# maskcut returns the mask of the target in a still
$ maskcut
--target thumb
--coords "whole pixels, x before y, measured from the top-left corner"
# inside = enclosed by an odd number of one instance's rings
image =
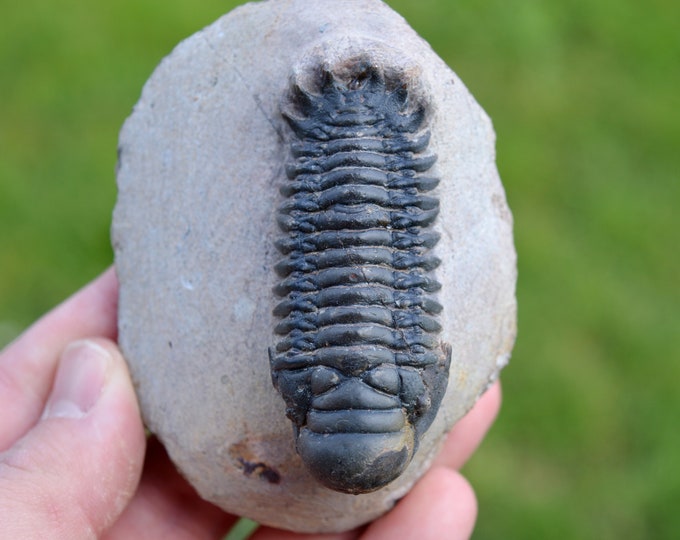
[[[107,339],[75,341],[65,349],[60,359],[53,387],[41,418],[22,438],[0,455],[0,538],[31,538],[78,539],[95,538],[115,520],[129,501],[137,486],[143,462],[145,439],[136,399],[124,361],[116,346]]]

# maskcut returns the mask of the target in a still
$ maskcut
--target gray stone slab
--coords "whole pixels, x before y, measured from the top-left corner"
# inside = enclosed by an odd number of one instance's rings
[[[273,0],[238,8],[183,42],[156,68],[120,135],[117,177],[119,192],[111,230],[120,285],[119,341],[131,369],[146,424],[160,438],[180,470],[203,497],[229,511],[269,525],[304,532],[343,531],[378,517],[402,497],[429,466],[445,434],[471,407],[507,363],[515,336],[515,253],[512,240],[512,220],[495,164],[494,135],[490,121],[459,79],[403,19],[378,0]],[[326,489],[311,476],[297,455],[291,422],[286,418],[284,402],[272,385],[267,351],[275,342],[273,308],[279,300],[271,291],[279,279],[272,268],[281,257],[272,242],[281,235],[275,220],[289,149],[280,104],[293,72],[302,72],[321,58],[332,64],[357,53],[368,54],[378,65],[396,66],[411,74],[432,101],[430,150],[439,155],[433,171],[442,180],[436,191],[442,207],[434,227],[442,236],[433,252],[443,260],[435,274],[443,286],[437,297],[443,305],[441,339],[453,347],[448,387],[438,414],[406,472],[386,487],[370,494],[350,495]]]

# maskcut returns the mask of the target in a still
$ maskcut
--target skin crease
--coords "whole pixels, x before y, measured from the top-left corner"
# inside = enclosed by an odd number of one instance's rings
[[[153,437],[146,441],[135,395],[126,366],[115,343],[118,284],[113,269],[109,270],[39,320],[0,353],[0,408],[3,412],[0,427],[0,539],[92,539],[221,539],[238,519],[199,498],[175,470],[161,444]],[[494,420],[500,406],[500,385],[496,382],[452,430],[433,466],[391,512],[361,529],[339,534],[302,535],[261,526],[252,536],[253,540],[336,539],[466,539],[471,535],[478,510],[472,488],[457,471],[473,453]]]

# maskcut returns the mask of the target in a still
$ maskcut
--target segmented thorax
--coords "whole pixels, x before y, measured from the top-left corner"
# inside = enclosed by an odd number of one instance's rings
[[[281,112],[291,128],[290,160],[286,168],[288,179],[280,191],[285,198],[278,211],[278,223],[285,234],[276,245],[285,258],[275,267],[281,279],[274,292],[282,298],[273,313],[281,318],[274,332],[281,337],[270,351],[273,382],[284,398],[297,435],[297,450],[311,472],[324,484],[339,491],[358,493],[376,490],[397,477],[409,463],[421,436],[433,419],[446,386],[451,349],[438,340],[438,315],[443,308],[433,297],[440,286],[433,274],[440,261],[429,253],[439,238],[432,228],[440,206],[432,192],[440,180],[427,174],[437,158],[428,151],[427,102],[396,74],[390,75],[367,60],[346,61],[341,68],[320,68],[313,88],[304,88],[294,80]]]

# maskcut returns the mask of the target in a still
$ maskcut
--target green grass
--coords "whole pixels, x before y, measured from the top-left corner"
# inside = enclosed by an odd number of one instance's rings
[[[673,1],[585,0],[507,2],[499,0],[395,0],[390,2],[455,70],[494,120],[498,138],[498,164],[515,217],[519,267],[519,337],[511,365],[504,374],[504,407],[497,424],[465,471],[477,489],[481,509],[475,539],[673,539],[680,533],[680,445],[678,381],[680,377],[680,255],[676,206],[680,203],[680,71],[679,4]],[[111,263],[108,230],[115,197],[114,170],[117,133],[155,65],[177,42],[226,12],[234,2],[129,0],[93,5],[73,0],[48,3],[28,0],[3,5],[3,30],[0,34],[0,344],[7,341],[27,324]]]

